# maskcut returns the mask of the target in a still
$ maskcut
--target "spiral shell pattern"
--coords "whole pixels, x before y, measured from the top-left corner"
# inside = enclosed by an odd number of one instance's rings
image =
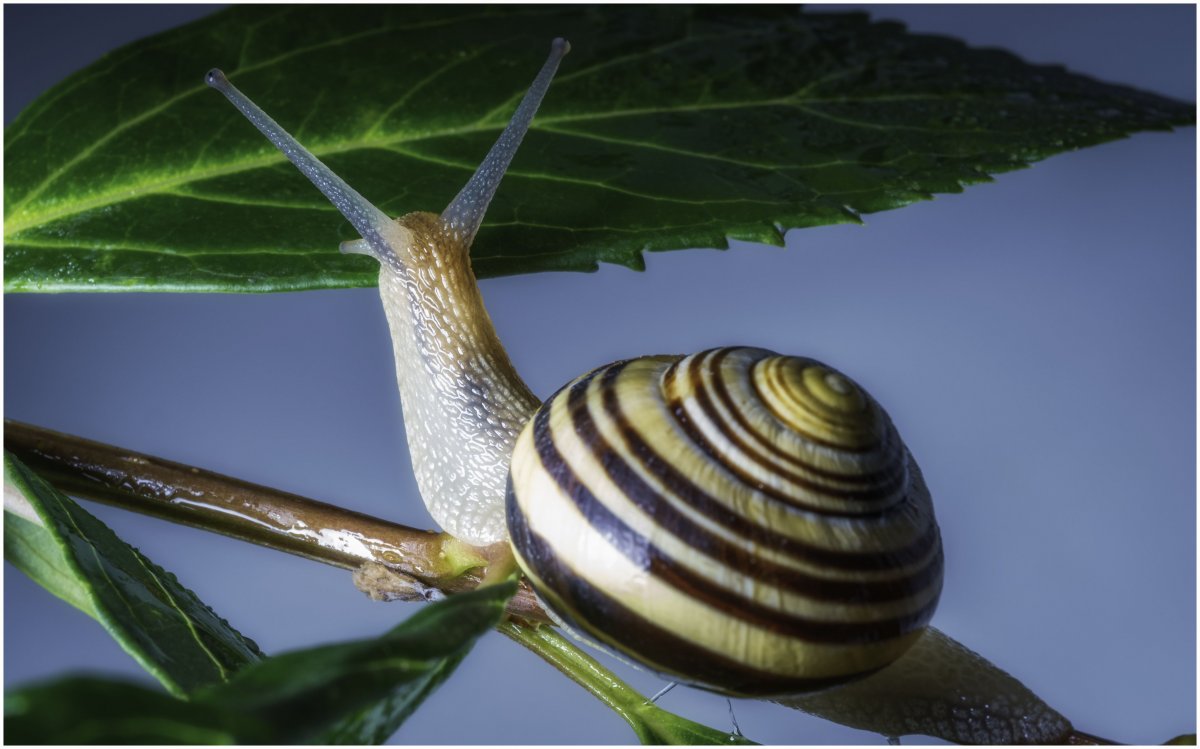
[[[752,348],[722,348],[684,357],[647,357],[610,364],[574,380],[544,404],[520,435],[513,455],[507,497],[507,522],[517,561],[549,609],[573,631],[666,676],[723,693],[748,696],[783,695],[815,690],[874,672],[897,658],[915,641],[934,613],[942,583],[942,549],[929,495],[914,461],[882,408],[848,377],[816,361]]]

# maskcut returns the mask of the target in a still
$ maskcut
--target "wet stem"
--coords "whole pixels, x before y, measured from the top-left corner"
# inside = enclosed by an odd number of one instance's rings
[[[371,566],[387,570],[398,586],[407,580],[410,588],[460,592],[477,587],[495,549],[472,547],[446,534],[412,528],[326,503],[156,457],[14,421],[5,420],[5,448],[64,493],[213,532],[350,570]],[[526,584],[522,586],[507,608],[512,613],[534,621],[549,621]],[[405,599],[422,599],[415,593]]]

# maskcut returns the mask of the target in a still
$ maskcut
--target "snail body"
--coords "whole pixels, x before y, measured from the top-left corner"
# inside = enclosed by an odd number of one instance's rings
[[[478,293],[456,293],[453,289],[475,289],[466,247],[456,253],[443,251],[457,241],[433,213],[415,213],[399,220],[410,231],[412,239],[405,245],[401,269],[384,263],[378,283],[390,330],[417,331],[418,335],[393,336],[397,377],[415,477],[432,517],[451,534],[481,547],[504,540],[503,504],[494,499],[503,496],[512,443],[539,404],[536,398],[522,382],[500,343]],[[437,272],[413,271],[433,267]]]
[[[1064,720],[984,659],[962,657],[950,638],[923,636],[942,589],[942,549],[929,495],[919,470],[883,409],[848,377],[816,361],[750,348],[718,349],[690,356],[653,356],[607,365],[578,378],[542,405],[520,378],[497,337],[470,266],[469,249],[485,212],[569,45],[556,38],[551,53],[507,127],[469,181],[440,216],[418,211],[393,220],[345,183],[214,69],[205,80],[224,95],[321,190],[363,237],[341,245],[342,252],[369,254],[380,262],[379,291],[390,328],[410,453],[422,497],[433,518],[451,535],[481,547],[511,540],[513,555],[550,610],[574,631],[670,677],[730,695],[785,696],[851,681],[851,686],[820,692],[845,698],[788,703],[858,727],[872,729],[873,683],[897,684],[907,732],[958,737],[944,728],[945,717],[964,710],[987,727],[968,738],[993,743],[1059,740]],[[946,684],[928,676],[930,664],[956,663]],[[920,704],[908,711],[902,692],[919,681]],[[1031,703],[1050,717],[1027,730]],[[904,655],[910,648],[921,653],[918,663]],[[892,720],[877,727],[891,732],[900,722]]]
[[[489,318],[470,266],[469,249],[489,204],[569,45],[562,39],[555,40],[549,57],[510,122],[476,172],[441,215],[418,211],[392,220],[330,170],[215,69],[206,73],[206,83],[221,92],[316,185],[363,237],[340,245],[342,253],[367,254],[380,262],[379,288],[393,343],[398,385],[408,431],[409,451],[422,498],[435,521],[450,534],[479,547],[505,541],[503,497],[512,443],[539,403],[513,368]]]

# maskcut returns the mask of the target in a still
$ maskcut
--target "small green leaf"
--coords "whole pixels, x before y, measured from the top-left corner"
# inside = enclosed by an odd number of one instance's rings
[[[718,730],[665,711],[653,704],[648,703],[636,707],[633,711],[637,717],[635,730],[641,743],[647,745],[755,745],[757,744],[743,736]]]
[[[445,657],[441,663],[433,666],[428,674],[411,687],[404,686],[356,713],[336,722],[319,736],[320,743],[346,745],[383,744],[437,687],[451,674],[473,645],[475,639],[465,640],[460,650]],[[483,597],[470,605],[478,607],[476,613],[485,615],[493,628],[499,622],[505,604],[516,589],[515,585],[498,585],[486,589],[487,594],[473,593]],[[461,599],[465,594],[460,594],[449,600]],[[488,614],[489,606],[496,617]]]
[[[233,629],[172,576],[119,539],[109,528],[5,452],[5,491],[17,492],[27,517],[23,518],[6,509],[5,556],[50,591],[97,619],[129,654],[175,694],[182,695],[204,685],[221,682],[242,667],[263,657],[255,644]]]
[[[909,34],[897,23],[872,23],[862,14],[806,13],[789,6],[450,6],[446,5],[240,6],[123,48],[53,87],[18,116],[5,132],[5,285],[11,291],[265,291],[375,285],[378,265],[366,257],[339,255],[337,242],[354,237],[347,223],[228,103],[201,83],[204,72],[215,65],[359,191],[392,215],[443,208],[462,186],[507,121],[557,35],[569,37],[573,46],[471,249],[479,276],[551,270],[591,270],[604,261],[641,269],[643,251],[727,246],[727,237],[779,244],[786,228],[859,221],[859,214],[904,206],[1061,152],[1147,130],[1194,123],[1193,105],[1068,73],[1060,67],[1030,65],[1003,51],[972,49],[953,39]]]
[[[276,656],[243,670],[228,683],[201,690],[194,698],[200,702],[251,715],[271,727],[274,743],[304,743],[315,740],[337,743],[372,743],[385,740],[450,673],[479,637],[499,623],[507,601],[516,591],[515,583],[504,583],[451,597],[426,607],[380,638],[320,647]]]
[[[480,636],[500,622],[505,604],[515,591],[515,583],[506,583],[458,595],[430,605],[379,638],[296,651],[248,665],[226,683],[203,688],[186,701],[127,682],[88,678],[70,678],[8,692],[5,699],[5,732],[10,743],[220,743],[334,743],[351,744],[382,743],[453,670]]]
[[[89,677],[72,677],[8,691],[5,696],[5,739],[8,744],[67,745],[90,744],[204,744],[271,743],[266,728],[243,716],[200,704],[186,702],[164,693],[129,682]]]
[[[92,617],[98,618],[86,586],[70,567],[62,550],[55,541],[54,537],[40,523],[31,521],[10,511],[6,509],[4,524],[4,558],[48,591]]]

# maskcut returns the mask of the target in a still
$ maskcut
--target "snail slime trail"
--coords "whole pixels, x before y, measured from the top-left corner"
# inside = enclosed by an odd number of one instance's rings
[[[515,559],[546,605],[566,627],[674,680],[729,695],[768,696],[839,722],[888,735],[928,734],[956,741],[995,743],[1061,742],[1071,725],[1000,669],[928,626],[941,592],[944,555],[929,493],[915,461],[883,408],[849,377],[815,360],[746,347],[715,349],[688,356],[650,356],[609,364],[578,377],[541,405],[512,367],[484,307],[470,264],[469,250],[485,211],[570,46],[555,38],[548,58],[501,135],[467,184],[440,215],[420,211],[392,220],[340,179],[214,69],[206,78],[313,182],[363,237],[341,245],[342,251],[371,255],[380,263],[379,290],[390,328],[410,454],[423,500],[443,530],[474,545],[490,545],[510,538]]]

